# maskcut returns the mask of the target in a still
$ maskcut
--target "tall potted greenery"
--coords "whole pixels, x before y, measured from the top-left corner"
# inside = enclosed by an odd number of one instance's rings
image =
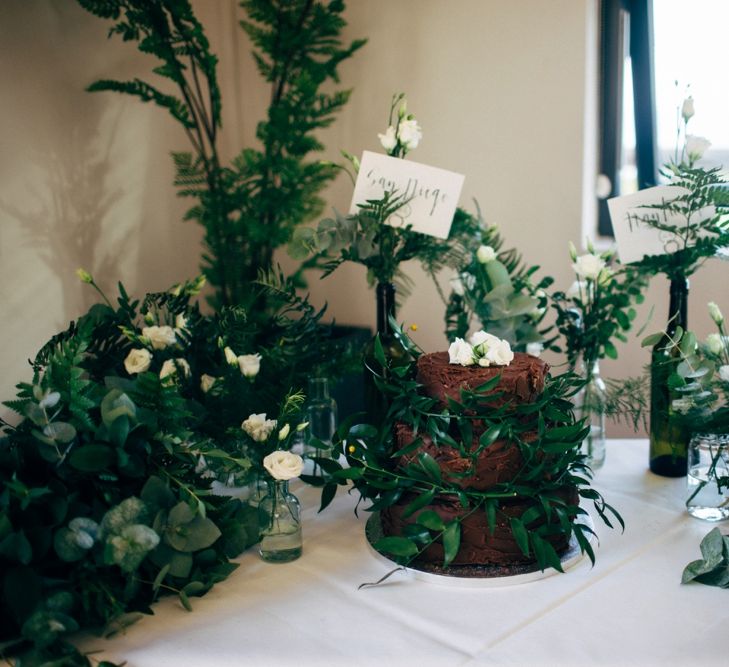
[[[365,39],[343,45],[339,35],[346,24],[342,17],[345,6],[342,0],[241,0],[249,19],[240,22],[255,47],[253,54],[259,72],[272,89],[267,118],[258,124],[256,135],[261,147],[243,149],[227,166],[220,161],[219,133],[222,123],[220,90],[217,79],[217,58],[213,53],[202,25],[196,17],[188,0],[78,0],[80,5],[97,16],[114,21],[109,33],[137,43],[139,50],[162,61],[152,72],[174,83],[176,94],[169,94],[139,77],[130,81],[98,80],[89,86],[89,91],[113,91],[132,95],[166,109],[185,130],[191,150],[173,153],[178,194],[196,200],[185,217],[202,225],[205,231],[202,270],[214,291],[212,306],[239,305],[265,313],[262,295],[253,284],[260,270],[270,270],[274,249],[288,241],[295,226],[318,215],[324,205],[318,193],[336,175],[336,168],[310,157],[323,148],[314,133],[332,123],[337,112],[346,104],[351,91],[322,92],[323,85],[331,81],[338,82],[338,66],[364,45]]]

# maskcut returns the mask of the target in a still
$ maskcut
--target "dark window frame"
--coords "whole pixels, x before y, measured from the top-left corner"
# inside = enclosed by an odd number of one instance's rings
[[[636,162],[639,189],[655,186],[658,181],[654,68],[653,0],[600,0],[600,36],[599,109],[600,117],[599,172],[609,178],[611,185],[610,197],[620,195],[620,172],[622,165],[622,136],[624,69],[627,53],[631,59],[633,83],[634,117],[636,136]],[[603,236],[613,236],[606,199],[599,199],[598,204],[598,233]]]

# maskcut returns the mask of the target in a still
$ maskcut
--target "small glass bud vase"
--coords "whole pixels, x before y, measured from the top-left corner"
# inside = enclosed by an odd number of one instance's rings
[[[696,434],[690,440],[688,450],[687,498],[686,505],[688,513],[694,517],[708,521],[721,521],[729,518],[729,434]]]
[[[327,446],[331,445],[337,426],[337,402],[330,396],[328,378],[315,377],[308,380],[308,398],[306,410],[306,420],[308,424],[306,432],[306,453],[313,456],[326,457],[330,453],[328,449],[319,449],[308,444],[313,439],[317,439]]]
[[[597,361],[587,364],[581,360],[577,367],[577,372],[586,379],[586,384],[576,395],[574,400],[575,408],[575,417],[579,420],[586,419],[585,426],[590,428],[590,432],[583,441],[581,451],[587,458],[587,463],[593,471],[599,469],[604,463],[606,452],[605,407],[607,394],[606,385],[600,374],[599,362]]]
[[[280,480],[270,480],[268,484],[268,494],[258,503],[260,536],[259,552],[262,559],[267,562],[278,563],[293,561],[301,556],[303,543],[299,501],[288,489],[288,481]]]

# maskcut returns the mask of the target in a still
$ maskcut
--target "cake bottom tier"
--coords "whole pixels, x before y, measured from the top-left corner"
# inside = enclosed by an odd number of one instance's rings
[[[521,517],[535,503],[526,499],[515,499],[503,504],[497,513],[496,524],[493,532],[489,531],[488,520],[485,511],[481,509],[471,512],[462,508],[456,496],[442,496],[437,498],[432,503],[405,519],[403,513],[406,506],[412,501],[413,497],[402,498],[398,503],[381,511],[381,522],[384,536],[402,536],[406,525],[415,523],[420,512],[433,509],[446,523],[462,516],[460,548],[452,564],[463,565],[505,565],[534,563],[536,559],[524,555],[513,536],[509,519]],[[417,561],[424,563],[442,564],[444,556],[443,547],[439,540],[434,542],[418,556]],[[559,555],[569,547],[569,537],[561,534],[546,536]],[[577,495],[574,490],[563,492],[565,499],[572,503],[577,504]]]

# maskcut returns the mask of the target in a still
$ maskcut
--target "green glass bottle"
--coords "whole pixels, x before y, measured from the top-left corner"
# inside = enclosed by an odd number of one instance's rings
[[[672,278],[670,285],[669,319],[666,329],[666,335],[652,348],[651,363],[650,447],[649,456],[649,466],[651,471],[659,475],[669,477],[679,477],[687,475],[687,459],[688,443],[691,435],[687,427],[678,423],[671,401],[677,396],[669,389],[668,380],[681,360],[677,348],[665,349],[669,343],[669,336],[673,337],[680,326],[685,332],[687,325],[688,280],[682,276]]]
[[[395,317],[395,301],[396,289],[392,283],[379,283],[376,288],[377,318],[377,330],[386,358],[391,360],[394,365],[406,364],[411,357],[396,338],[390,325],[390,317]],[[383,423],[388,409],[388,402],[386,397],[380,392],[375,383],[373,371],[381,375],[387,372],[375,358],[375,341],[374,337],[366,347],[363,355],[364,369],[364,397],[368,423],[378,427]]]

